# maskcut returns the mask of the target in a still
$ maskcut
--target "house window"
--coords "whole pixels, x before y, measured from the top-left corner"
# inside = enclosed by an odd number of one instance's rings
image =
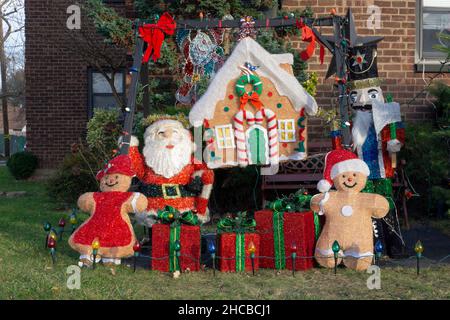
[[[224,149],[235,148],[234,137],[233,129],[231,123],[230,125],[216,126],[215,129],[216,131],[217,145],[219,149]]]
[[[113,96],[112,89],[110,85],[102,73],[96,71],[91,69],[89,72],[89,114],[91,117],[95,108],[111,109],[120,107],[119,101]],[[115,73],[114,85],[119,95],[125,100],[126,75],[126,71]],[[109,74],[110,78],[113,75]]]
[[[440,71],[441,63],[447,56],[445,53],[433,48],[438,45],[448,47],[450,47],[450,41],[440,38],[440,35],[445,35],[450,36],[450,0],[422,0],[417,2],[417,14],[416,33],[417,37],[416,44],[416,64],[418,71],[423,71],[423,67],[427,71],[433,72]],[[449,71],[447,67],[443,71]]]
[[[296,141],[295,134],[295,120],[293,119],[288,119],[284,120],[278,120],[278,128],[279,132],[280,142],[294,142]]]

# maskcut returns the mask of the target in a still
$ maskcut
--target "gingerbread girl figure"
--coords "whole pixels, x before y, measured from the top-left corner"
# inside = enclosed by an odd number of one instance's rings
[[[389,203],[384,197],[377,194],[361,193],[366,184],[370,172],[366,163],[358,158],[354,153],[346,150],[333,150],[327,154],[325,160],[324,179],[319,182],[318,189],[322,194],[315,195],[311,200],[311,209],[325,215],[325,225],[316,245],[315,258],[320,265],[331,268],[335,266],[334,255],[332,247],[335,240],[339,243],[341,250],[339,254],[338,265],[342,260],[348,268],[359,270],[366,270],[371,264],[373,256],[373,239],[372,218],[382,218],[389,212]],[[333,183],[337,191],[329,191]]]
[[[120,155],[110,161],[105,168],[97,174],[97,178],[100,182],[100,188],[101,192],[87,193],[83,194],[78,200],[78,207],[83,211],[90,213],[92,215],[69,237],[69,244],[72,248],[80,253],[80,265],[90,266],[93,262],[92,249],[92,244],[94,240],[98,240],[100,247],[98,251],[96,262],[102,261],[105,264],[111,264],[119,265],[122,258],[134,255],[133,249],[136,239],[128,214],[141,212],[145,210],[147,206],[147,199],[143,194],[128,192],[134,173],[131,167],[131,162],[128,156]]]

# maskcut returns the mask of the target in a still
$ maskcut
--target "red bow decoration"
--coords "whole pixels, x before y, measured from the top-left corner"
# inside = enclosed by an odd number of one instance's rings
[[[250,97],[246,92],[240,99],[240,109],[242,110],[244,109],[246,104],[250,101],[255,108],[256,106],[257,110],[260,110],[263,106],[263,105],[258,94],[255,92],[254,91]]]
[[[160,58],[161,54],[161,47],[165,37],[165,34],[169,35],[173,35],[176,27],[176,23],[169,13],[165,12],[161,17],[156,24],[146,24],[140,27],[139,28],[139,33],[142,38],[147,44],[147,48],[143,58],[143,63],[147,63],[151,57],[156,62]]]
[[[307,42],[309,42],[309,44],[305,50],[300,53],[301,59],[304,61],[308,60],[313,54],[315,49],[315,46],[317,39],[311,28],[310,28],[302,21],[297,21],[296,26],[297,24],[297,28],[301,29],[302,35],[302,41]],[[324,47],[321,43],[320,46],[320,61],[322,65],[324,61],[325,50]]]

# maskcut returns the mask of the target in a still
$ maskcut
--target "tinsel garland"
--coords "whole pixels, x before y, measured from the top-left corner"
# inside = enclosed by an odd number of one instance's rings
[[[295,149],[295,151],[304,153],[306,151],[305,146],[305,140],[304,133],[306,129],[305,121],[306,119],[305,112],[305,108],[303,108],[300,113],[300,117],[298,121],[299,133],[299,141],[298,148]]]

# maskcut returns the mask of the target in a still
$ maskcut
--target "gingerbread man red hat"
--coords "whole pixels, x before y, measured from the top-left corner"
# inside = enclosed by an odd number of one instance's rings
[[[370,175],[370,171],[366,163],[357,157],[353,152],[342,149],[334,150],[328,153],[325,158],[325,163],[324,174],[323,179],[318,182],[317,188],[320,192],[324,193],[329,191],[333,184],[333,179],[340,174],[346,172],[360,172],[368,176]]]
[[[108,163],[103,170],[99,171],[96,176],[97,180],[101,180],[105,175],[116,174],[120,174],[125,175],[130,177],[134,177],[135,175],[134,171],[132,169],[131,162],[130,158],[126,155],[119,155],[108,162]]]

